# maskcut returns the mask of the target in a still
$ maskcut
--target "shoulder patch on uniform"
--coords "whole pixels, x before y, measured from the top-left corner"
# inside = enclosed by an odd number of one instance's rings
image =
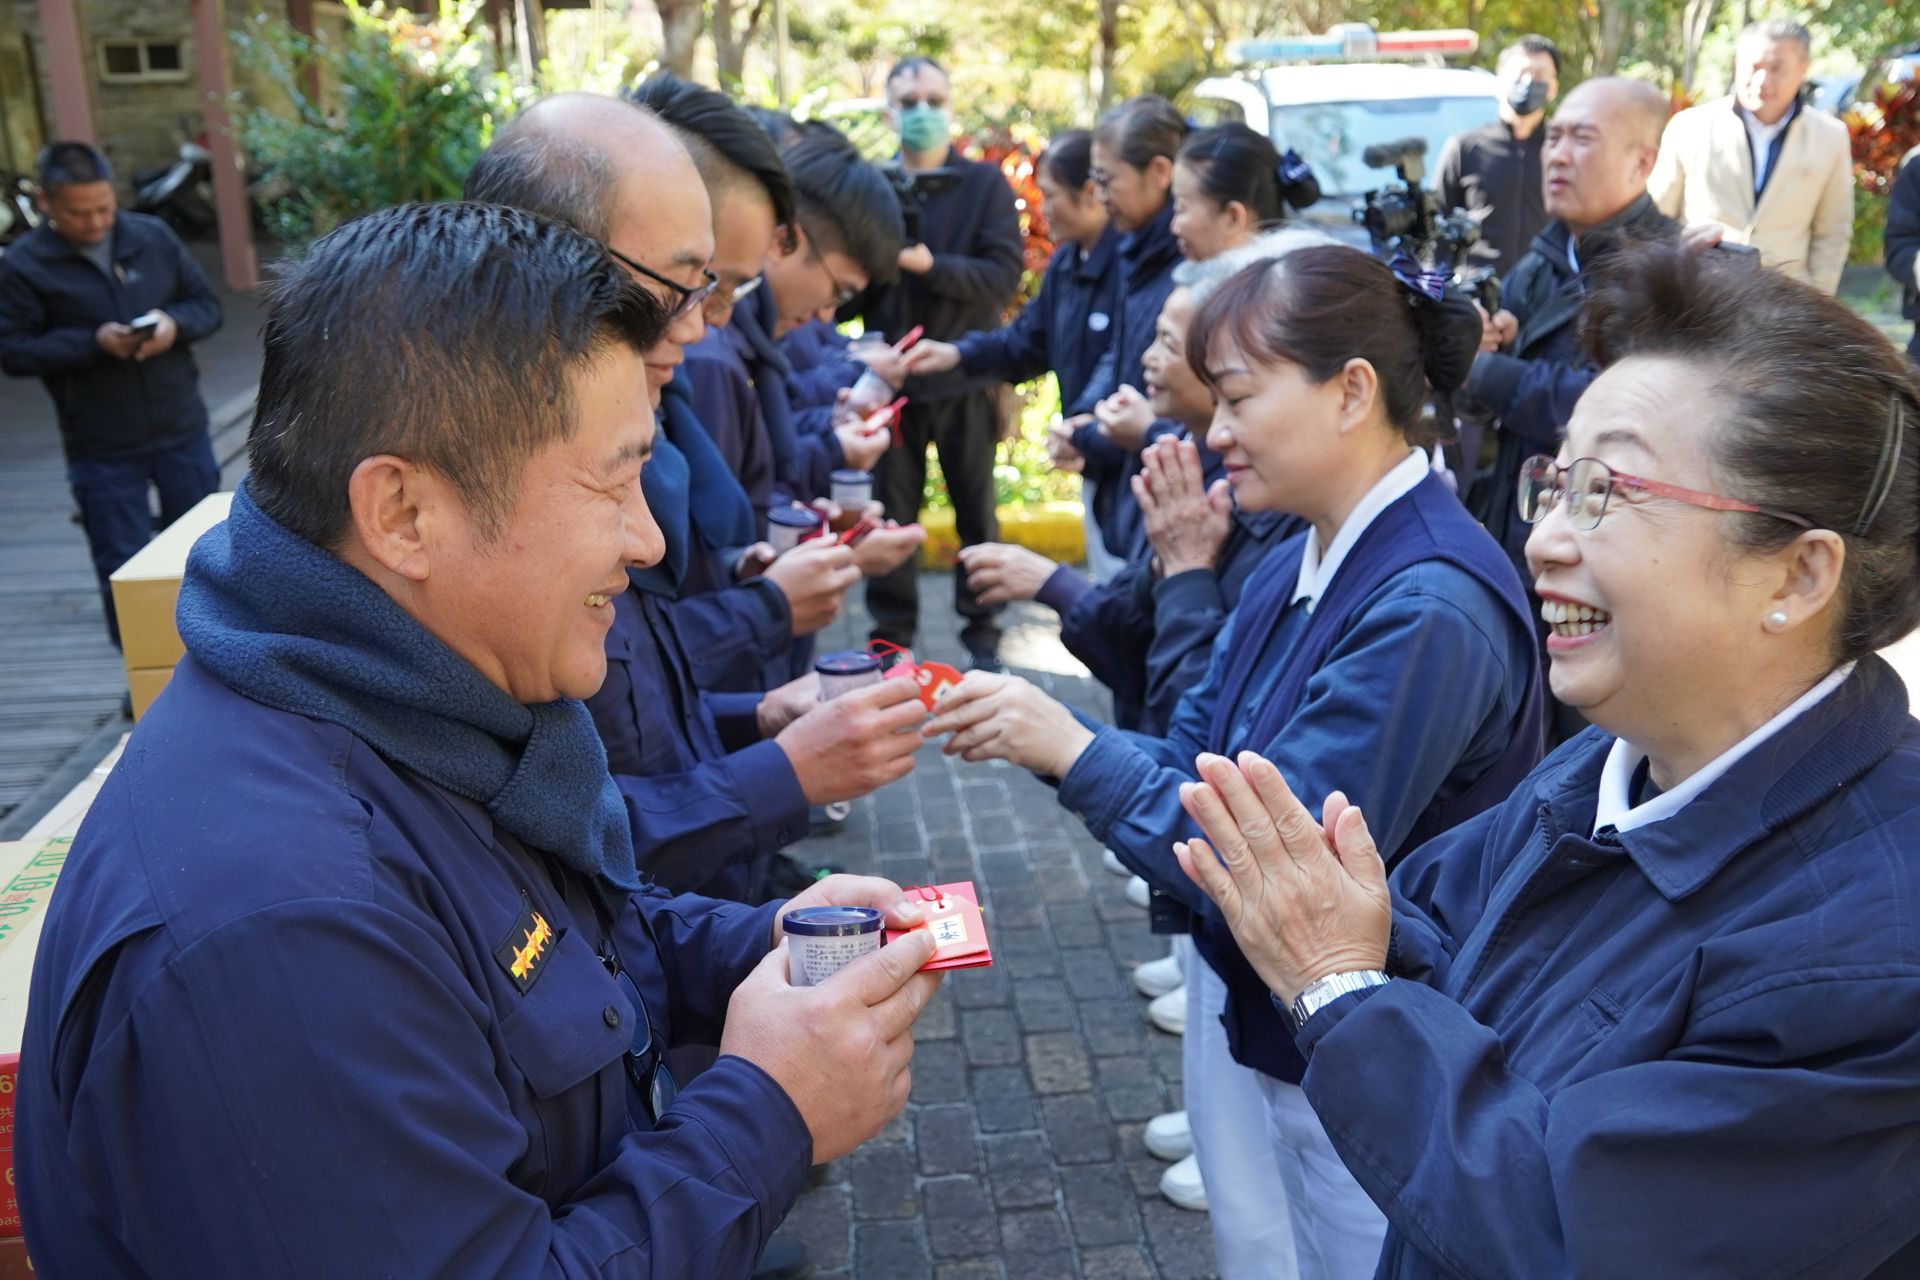
[[[533,907],[524,890],[522,896],[523,910],[506,940],[495,949],[494,956],[523,995],[528,992],[541,971],[551,951],[554,935],[550,924]]]

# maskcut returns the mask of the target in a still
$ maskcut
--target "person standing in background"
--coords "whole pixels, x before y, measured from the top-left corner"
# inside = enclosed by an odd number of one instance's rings
[[[220,329],[222,306],[183,243],[159,218],[118,210],[111,167],[103,154],[85,142],[50,143],[38,159],[39,203],[48,220],[12,245],[0,262],[0,370],[15,377],[39,376],[54,401],[71,486],[97,574],[109,636],[117,648],[121,642],[108,578],[156,533],[150,493],[158,490],[162,529],[218,488],[219,476],[190,345]]]
[[[1903,158],[1891,192],[1884,241],[1885,267],[1902,288],[1902,316],[1915,322],[1915,331],[1907,347],[1908,356],[1920,366],[1920,147],[1916,147]]]
[[[1496,63],[1502,91],[1498,120],[1448,139],[1437,165],[1436,186],[1444,207],[1483,215],[1480,240],[1470,251],[1471,266],[1490,266],[1503,275],[1517,263],[1547,222],[1541,156],[1546,108],[1558,97],[1560,57],[1556,44],[1544,36],[1529,33],[1504,49]]]
[[[1750,23],[1738,38],[1733,93],[1728,97],[1682,111],[1668,123],[1648,190],[1663,212],[1687,226],[1718,225],[1725,242],[1753,246],[1766,264],[1833,295],[1849,254],[1854,209],[1851,146],[1846,126],[1833,116],[1805,108],[1800,98],[1810,67],[1811,36],[1807,28],[1788,20]]]
[[[993,329],[1020,286],[1024,249],[1012,190],[996,167],[962,157],[951,145],[951,80],[943,67],[931,59],[914,55],[895,65],[887,80],[888,118],[901,135],[898,169],[911,181],[919,225],[899,254],[900,282],[869,292],[863,309],[868,326],[895,342],[915,325],[929,338],[949,342],[971,331]],[[998,536],[993,475],[994,452],[1000,427],[997,386],[989,375],[954,371],[909,379],[904,391],[910,400],[900,420],[902,447],[890,450],[876,468],[877,489],[887,516],[904,524],[918,520],[926,476],[926,449],[937,448],[962,546],[992,541]],[[917,565],[910,561],[892,573],[870,580],[868,594],[874,637],[908,648],[918,625]],[[975,668],[1000,670],[998,607],[982,606],[966,584],[965,575],[955,574],[955,605],[964,622],[961,639]]]

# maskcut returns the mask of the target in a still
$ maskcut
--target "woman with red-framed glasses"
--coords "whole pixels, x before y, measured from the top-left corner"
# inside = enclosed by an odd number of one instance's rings
[[[1920,735],[1901,677],[1876,653],[1920,624],[1920,385],[1893,346],[1839,302],[1775,273],[1658,248],[1629,261],[1588,301],[1587,339],[1603,371],[1575,408],[1561,458],[1529,461],[1518,494],[1557,696],[1593,722],[1531,774],[1505,804],[1413,851],[1386,877],[1365,817],[1338,791],[1306,809],[1264,759],[1205,757],[1183,801],[1207,837],[1179,847],[1181,865],[1219,906],[1249,962],[1291,1016],[1309,1065],[1302,1085],[1340,1156],[1389,1220],[1380,1276],[1913,1276],[1920,1272]]]

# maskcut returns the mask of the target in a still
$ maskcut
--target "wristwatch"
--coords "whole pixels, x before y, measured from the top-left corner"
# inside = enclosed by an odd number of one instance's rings
[[[1296,1035],[1314,1014],[1343,995],[1384,985],[1390,981],[1389,974],[1379,970],[1343,972],[1320,978],[1303,989],[1286,1010]]]

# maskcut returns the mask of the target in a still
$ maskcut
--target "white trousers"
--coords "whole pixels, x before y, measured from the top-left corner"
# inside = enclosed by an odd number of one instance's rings
[[[1293,1236],[1300,1280],[1368,1280],[1376,1273],[1387,1223],[1383,1215],[1344,1166],[1301,1087],[1263,1075],[1256,1076],[1265,1099],[1268,1123],[1292,1218]]]
[[[1266,1105],[1259,1074],[1233,1061],[1219,1017],[1227,1001],[1224,983],[1185,938],[1187,1021],[1183,1042],[1183,1091],[1197,1159],[1207,1194],[1218,1269],[1222,1280],[1289,1280],[1302,1274],[1295,1266],[1294,1228],[1287,1204],[1288,1192],[1265,1119]]]

